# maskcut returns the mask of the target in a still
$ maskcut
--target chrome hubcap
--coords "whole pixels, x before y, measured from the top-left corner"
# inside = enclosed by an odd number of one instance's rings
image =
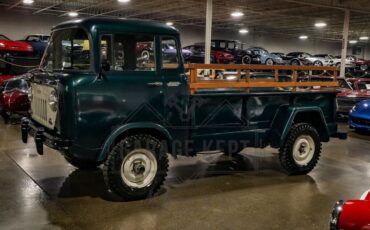
[[[312,159],[314,155],[315,149],[315,145],[314,141],[312,137],[308,135],[302,135],[297,138],[297,139],[294,144],[293,149],[293,157],[296,163],[297,164],[301,166],[306,166]]]
[[[156,175],[157,171],[157,161],[153,153],[146,149],[136,149],[129,153],[124,159],[121,166],[121,177],[124,183],[130,187],[135,188],[141,188],[149,186],[153,181]]]

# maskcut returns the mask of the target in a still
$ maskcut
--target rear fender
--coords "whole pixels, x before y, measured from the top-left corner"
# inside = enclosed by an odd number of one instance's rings
[[[275,148],[279,148],[284,144],[285,140],[288,135],[291,128],[294,123],[296,118],[299,116],[301,117],[306,114],[310,117],[316,119],[315,124],[313,121],[315,120],[300,120],[296,122],[300,122],[309,123],[313,125],[317,128],[320,135],[322,141],[329,141],[329,131],[327,126],[326,121],[321,108],[317,107],[282,107],[278,111],[273,120],[271,128],[269,135],[269,139],[271,147]],[[319,121],[319,124],[316,123]]]

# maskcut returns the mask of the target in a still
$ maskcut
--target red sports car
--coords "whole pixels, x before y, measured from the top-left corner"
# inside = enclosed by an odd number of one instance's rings
[[[0,102],[1,114],[3,118],[7,121],[13,113],[25,114],[29,111],[30,103],[28,98],[28,94],[29,84],[25,78],[15,78],[7,81],[3,90],[0,95]]]
[[[11,69],[11,65],[8,64],[10,63],[5,63],[4,60],[12,63],[17,62],[25,58],[29,58],[33,56],[33,49],[31,45],[25,42],[17,41],[13,41],[3,35],[0,35],[0,59],[4,61],[0,61],[0,72],[5,73],[9,73]]]
[[[338,112],[344,114],[348,114],[351,109],[359,102],[363,100],[370,99],[370,78],[338,78],[339,85],[338,90],[337,98],[338,106]],[[333,81],[333,76],[323,76],[319,75],[319,76],[313,75],[315,76],[305,76],[299,77],[300,81]],[[315,89],[321,90],[320,87],[315,87]]]
[[[4,55],[8,53],[11,54],[13,54],[17,52],[26,53],[32,53],[33,51],[33,49],[31,45],[25,42],[19,41],[13,41],[3,35],[0,35],[0,51],[1,55]]]
[[[14,76],[12,75],[0,75],[0,88],[4,86],[5,82],[10,79],[14,78]]]
[[[334,209],[332,211],[330,223],[330,229],[333,230],[370,230],[370,190],[365,192],[359,200],[338,201],[335,205]]]

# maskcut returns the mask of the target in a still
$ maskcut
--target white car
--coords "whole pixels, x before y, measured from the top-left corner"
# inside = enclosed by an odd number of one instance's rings
[[[335,56],[327,54],[318,54],[313,56],[323,58],[325,59],[333,61],[332,62],[332,66],[337,66],[338,68],[341,64],[341,60],[340,56]],[[353,67],[354,60],[352,56],[348,56],[345,63],[346,67]]]

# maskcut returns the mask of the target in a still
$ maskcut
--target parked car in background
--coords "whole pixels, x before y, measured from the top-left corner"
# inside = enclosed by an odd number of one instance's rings
[[[282,58],[286,55],[284,53],[280,52],[272,52],[271,54],[278,56],[278,57]]]
[[[361,59],[357,59],[354,63],[355,67],[357,71],[361,71],[363,72],[368,71],[366,72],[370,71],[370,60]]]
[[[44,35],[38,34],[40,35],[28,35],[24,40],[20,40],[29,44],[33,47],[34,53],[36,56],[41,57],[42,57],[43,54],[45,49],[46,49],[50,36],[48,35]]]
[[[5,82],[10,79],[15,77],[12,75],[0,75],[0,88],[3,87],[4,87]]]
[[[334,62],[331,60],[326,60],[325,58],[319,57],[315,57],[312,55],[308,53],[304,52],[293,52],[289,53],[284,57],[283,58],[287,65],[297,65],[324,66],[329,66],[333,65]]]
[[[0,106],[1,110],[0,112],[5,121],[9,120],[12,114],[21,114],[26,115],[30,107],[30,104],[28,96],[28,91],[30,86],[28,82],[29,79],[27,78],[28,74],[26,75],[7,80],[3,89],[0,95]]]
[[[349,122],[349,127],[356,130],[363,130],[370,131],[370,99],[368,100],[364,100],[358,103],[350,110],[348,122]]]
[[[337,109],[339,114],[348,114],[351,109],[359,102],[363,100],[370,99],[370,79],[362,78],[355,78],[351,79],[343,78],[337,78],[338,82],[338,88],[337,99],[338,107]],[[327,76],[315,75],[313,76],[303,76],[299,77],[300,81],[333,81],[333,76]],[[315,87],[316,90],[321,90],[321,87]]]
[[[258,64],[275,65],[273,64],[281,65],[286,63],[284,61],[280,56],[269,53],[267,50],[261,47],[251,47],[246,49],[247,54],[250,54],[252,58],[251,60],[247,61],[247,59],[243,59],[242,63],[244,64],[248,64],[250,63],[254,64]]]
[[[137,56],[141,56],[143,58],[148,58],[152,56],[153,56],[154,52],[152,46],[153,48],[153,46],[152,42],[138,42],[136,45],[136,52]],[[164,55],[165,55],[167,60],[172,60],[176,59],[177,50],[176,50],[174,44],[165,43],[163,44],[162,45],[162,51]],[[187,49],[182,49],[182,55],[185,61],[187,62],[192,55],[191,51]]]
[[[192,53],[186,61],[189,63],[204,63],[205,55],[205,50],[204,46],[200,45],[190,45],[192,46],[187,46],[182,49],[184,50],[188,50]],[[226,64],[234,62],[234,57],[231,53],[219,50],[211,50],[211,63],[219,63]]]
[[[32,54],[33,50],[32,46],[29,44],[25,42],[19,41],[13,41],[4,35],[0,35],[0,57],[4,57],[10,55],[16,56],[17,55],[28,55]]]
[[[40,60],[34,57],[33,48],[30,44],[20,41],[13,41],[3,35],[0,35],[0,73],[9,75],[13,75],[22,74],[26,72],[32,68],[20,67],[21,66],[34,66],[38,65]]]
[[[314,56],[314,57],[318,57],[323,58],[327,60],[332,61],[332,66],[337,66],[338,68],[341,64],[341,58],[336,57],[332,55],[326,54],[317,54],[315,55]],[[353,61],[350,60],[352,59],[346,58],[346,62],[345,63],[346,67],[352,67],[353,65]]]
[[[248,60],[251,59],[251,55],[247,53],[246,49],[245,51],[246,44],[239,42],[241,41],[233,40],[220,40],[216,39],[212,40],[212,50],[217,51],[222,51],[230,53],[234,56],[234,62],[238,64],[239,64],[243,63],[243,59],[248,58]]]
[[[336,203],[333,209],[331,214],[330,225],[330,230],[369,230],[370,222],[370,189],[363,194],[359,200],[351,200],[345,201],[341,200]]]

